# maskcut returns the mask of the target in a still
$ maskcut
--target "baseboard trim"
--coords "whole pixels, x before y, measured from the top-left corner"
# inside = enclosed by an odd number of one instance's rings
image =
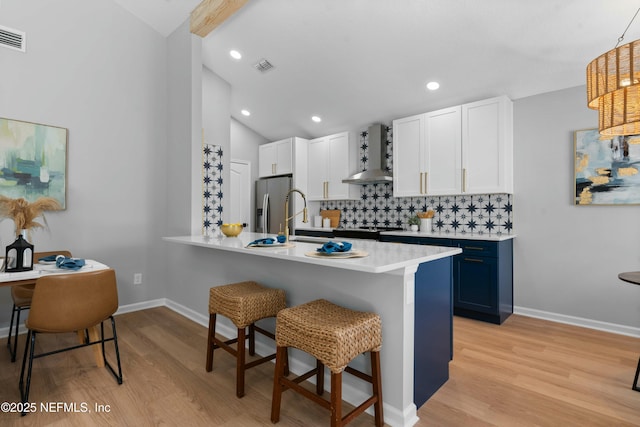
[[[535,309],[524,307],[514,306],[514,314],[516,314],[566,324],[577,326],[628,336],[640,338],[640,328],[594,320],[580,317],[572,316],[556,313]]]
[[[519,306],[514,306],[514,314],[583,327],[623,335],[640,338],[640,327],[634,327],[567,315]],[[187,307],[166,298],[161,298],[152,300],[120,306],[115,314],[117,315],[152,308],[164,306],[203,326],[208,327],[208,317],[197,312]],[[231,328],[224,325],[219,325],[220,333],[225,336],[231,334],[235,335],[235,331]],[[0,338],[5,338],[8,336],[9,326],[0,328]],[[19,333],[26,333],[26,330],[22,324],[19,329]]]

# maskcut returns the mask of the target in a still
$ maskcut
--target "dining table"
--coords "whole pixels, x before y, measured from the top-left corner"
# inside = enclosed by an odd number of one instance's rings
[[[79,269],[75,270],[60,268],[53,262],[39,262],[33,264],[33,269],[28,271],[14,272],[0,272],[0,287],[23,285],[35,285],[38,279],[49,275],[72,274],[81,274],[94,271],[109,269],[110,267],[100,262],[94,260],[86,259],[85,264]],[[97,345],[92,345],[97,367],[104,367],[104,361],[101,346]],[[91,341],[98,341],[100,338],[98,324],[86,330]],[[84,342],[85,338],[85,331],[76,331],[80,342]]]
[[[627,272],[619,273],[618,276],[619,279],[632,284],[640,285],[640,271],[629,271],[631,272]]]
[[[618,274],[618,278],[623,281],[634,284],[640,285],[640,271],[631,271],[627,272],[623,272]],[[632,390],[640,392],[640,386],[638,385],[638,381],[640,374],[640,359],[639,359],[632,387]]]

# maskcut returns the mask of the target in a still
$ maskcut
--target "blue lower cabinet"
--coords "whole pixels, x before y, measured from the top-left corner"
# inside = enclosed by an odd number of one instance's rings
[[[494,241],[436,238],[399,236],[392,236],[382,235],[381,241],[454,247],[461,247],[463,253],[453,257],[453,311],[456,315],[499,324],[503,322],[513,313],[513,240]]]
[[[449,378],[448,364],[452,357],[453,346],[452,323],[452,256],[438,260],[421,264],[415,275],[415,318],[414,341],[414,402],[419,409]]]
[[[453,281],[454,285],[454,314],[479,320],[500,324],[513,313],[513,265],[512,240],[495,242],[481,241],[461,240],[457,242],[463,253],[454,257]]]

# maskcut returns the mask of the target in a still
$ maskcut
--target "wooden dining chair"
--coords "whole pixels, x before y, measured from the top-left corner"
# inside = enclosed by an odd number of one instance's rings
[[[31,284],[25,285],[17,285],[11,287],[11,294],[13,305],[7,342],[7,346],[9,350],[11,358],[11,362],[15,362],[17,351],[18,336],[21,311],[29,309],[35,285]],[[64,250],[56,251],[38,252],[34,253],[34,264],[40,259],[53,255],[63,255],[70,258],[72,256],[70,251]],[[12,343],[12,334],[13,336],[13,346]]]
[[[28,403],[33,364],[33,359],[92,345],[101,345],[104,364],[114,376],[118,384],[122,384],[123,379],[117,337],[115,321],[113,315],[118,308],[118,296],[115,272],[112,268],[85,273],[59,274],[41,277],[36,282],[28,318],[25,323],[28,330],[19,384],[22,402]],[[36,338],[40,333],[70,333],[94,328],[100,325],[100,338],[94,341],[87,340],[77,345],[35,354]],[[113,341],[117,366],[117,372],[107,360],[104,347],[106,341]],[[109,339],[104,337],[104,323],[108,318],[111,322],[112,335]],[[26,385],[24,379],[26,369]]]

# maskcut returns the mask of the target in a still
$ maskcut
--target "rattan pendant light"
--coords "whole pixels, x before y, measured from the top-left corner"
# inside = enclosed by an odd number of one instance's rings
[[[640,39],[618,47],[618,45],[624,39],[624,32],[615,47],[592,61],[587,65],[587,96],[589,108],[598,110],[599,120],[599,131],[602,136],[610,137],[618,135],[631,135],[640,134]],[[626,32],[640,10],[639,8],[627,27]]]

